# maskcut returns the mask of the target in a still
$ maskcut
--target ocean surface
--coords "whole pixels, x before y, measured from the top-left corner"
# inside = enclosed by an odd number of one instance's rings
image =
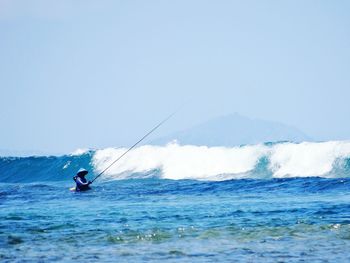
[[[175,144],[163,146],[142,146],[132,151],[94,182],[90,191],[77,193],[68,190],[75,184],[72,178],[80,167],[88,168],[90,180],[126,150],[119,148],[80,151],[62,156],[0,157],[0,262],[138,262],[142,261],[161,262],[350,262],[350,142],[332,141],[316,143],[270,143],[229,148],[217,147],[182,146]]]

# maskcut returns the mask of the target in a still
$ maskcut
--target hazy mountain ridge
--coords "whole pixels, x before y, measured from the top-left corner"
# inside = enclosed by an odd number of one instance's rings
[[[180,144],[202,145],[213,146],[234,146],[246,144],[254,144],[266,142],[287,141],[296,142],[307,141],[311,141],[312,139],[304,133],[296,128],[291,126],[276,122],[257,119],[253,119],[237,114],[232,114],[215,118],[188,129],[171,134],[157,139],[152,142],[152,144],[161,145],[175,140]]]

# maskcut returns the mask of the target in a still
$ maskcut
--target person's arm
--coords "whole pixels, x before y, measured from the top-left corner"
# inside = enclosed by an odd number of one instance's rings
[[[86,186],[90,184],[92,183],[90,181],[86,182],[87,183],[82,182],[81,178],[78,177],[76,181],[78,185]]]

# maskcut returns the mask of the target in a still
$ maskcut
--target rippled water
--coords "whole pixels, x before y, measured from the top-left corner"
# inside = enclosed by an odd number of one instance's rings
[[[217,182],[203,182],[187,180],[178,181],[155,179],[125,180],[95,184],[93,190],[85,193],[68,192],[71,182],[51,182],[18,184],[0,183],[0,258],[2,262],[45,261],[111,262],[160,261],[211,262],[215,261],[226,262],[312,262],[350,262],[350,179],[299,178],[298,179],[240,180]]]

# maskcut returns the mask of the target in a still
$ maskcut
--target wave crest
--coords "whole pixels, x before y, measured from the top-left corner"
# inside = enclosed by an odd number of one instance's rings
[[[105,173],[104,177],[110,179],[125,179],[130,178],[136,174],[149,176],[150,171],[159,171],[156,176],[167,179],[223,180],[249,178],[277,178],[300,177],[348,177],[347,159],[350,155],[350,142],[330,141],[315,143],[315,142],[266,144],[250,145],[229,148],[185,145],[181,146],[175,143],[164,146],[142,146],[135,149],[113,166]],[[96,151],[92,159],[92,163],[96,171],[100,172],[125,151],[125,148],[109,148]]]
[[[100,178],[117,180],[135,178],[154,178],[178,180],[183,179],[214,181],[251,178],[257,179],[307,177],[343,178],[350,176],[350,142],[343,141],[293,143],[287,142],[252,145],[237,147],[213,147],[186,145],[182,146],[174,143],[163,146],[155,146],[147,145],[136,148],[109,169]],[[103,150],[91,151],[80,151],[75,154],[60,156],[14,157],[0,157],[0,182],[30,182],[71,180],[80,167],[84,167],[90,171],[89,177],[92,178],[102,171],[124,152],[126,148],[108,148]]]

